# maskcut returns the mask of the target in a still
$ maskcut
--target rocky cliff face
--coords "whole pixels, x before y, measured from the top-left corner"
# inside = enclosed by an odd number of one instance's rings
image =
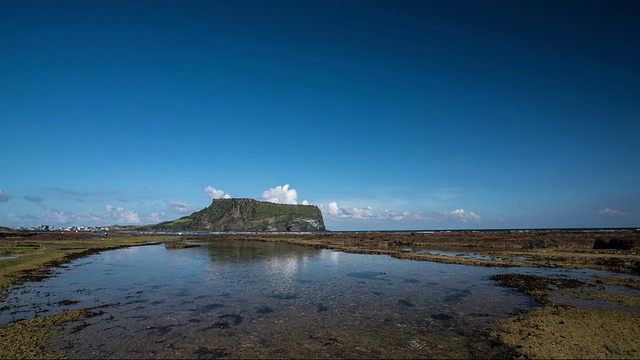
[[[164,231],[212,231],[216,232],[233,231],[299,231],[303,232],[318,231],[325,231],[321,210],[317,206],[309,205],[291,205],[262,202],[251,199],[215,199],[209,207],[177,220],[141,227],[140,230]]]

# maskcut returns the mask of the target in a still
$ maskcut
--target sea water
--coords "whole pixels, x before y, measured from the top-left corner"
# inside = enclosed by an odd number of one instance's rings
[[[490,276],[512,270],[394,259],[390,256],[354,254],[279,243],[223,240],[203,243],[196,247],[183,249],[165,249],[162,244],[127,248],[103,252],[57,267],[48,279],[12,288],[6,300],[0,304],[0,324],[83,307],[90,308],[100,315],[67,325],[67,334],[55,341],[49,350],[64,353],[71,357],[113,358],[312,357],[415,357],[486,357],[496,351],[486,334],[496,321],[517,311],[533,309],[536,305],[530,298],[511,290],[498,287]]]

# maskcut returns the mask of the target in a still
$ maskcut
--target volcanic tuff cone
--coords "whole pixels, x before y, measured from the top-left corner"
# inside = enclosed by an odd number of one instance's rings
[[[252,231],[325,231],[325,226],[320,209],[313,205],[293,205],[264,202],[246,198],[234,198],[230,199],[215,199],[210,206],[192,214],[173,221],[162,222],[158,224],[139,227],[140,230],[161,231],[209,231],[216,232],[235,231],[239,232]]]

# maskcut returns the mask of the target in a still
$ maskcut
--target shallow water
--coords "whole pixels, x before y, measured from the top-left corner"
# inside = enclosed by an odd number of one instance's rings
[[[498,287],[489,277],[512,270],[403,260],[387,256],[352,254],[292,245],[246,241],[215,241],[193,248],[169,250],[162,245],[142,246],[103,252],[75,261],[55,270],[54,275],[46,280],[13,288],[6,301],[0,304],[0,324],[81,307],[96,308],[104,314],[68,326],[69,333],[54,344],[53,352],[62,350],[72,357],[115,358],[310,357],[416,357],[486,357],[497,351],[482,333],[497,319],[508,316],[518,310],[534,308],[535,304],[531,299],[514,291]],[[551,270],[529,269],[533,273],[551,274]],[[571,272],[571,276],[591,276],[585,272]],[[555,271],[561,275],[569,272]]]
[[[442,250],[427,249],[413,248],[407,248],[402,250],[406,252],[411,252],[421,254],[426,254],[446,256],[457,257],[461,257],[473,259],[484,260],[500,260],[502,259],[486,255],[481,254],[474,252],[464,251]]]

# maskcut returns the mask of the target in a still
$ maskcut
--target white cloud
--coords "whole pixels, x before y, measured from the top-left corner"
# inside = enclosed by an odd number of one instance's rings
[[[89,220],[94,221],[94,222],[102,219],[102,216],[97,212],[92,209],[89,209],[85,214],[85,215]]]
[[[171,209],[172,209],[179,212],[189,212],[193,210],[193,209],[186,204],[182,202],[180,202],[169,200],[165,200]]]
[[[161,216],[164,216],[164,212],[154,212],[150,214],[148,218],[150,222],[156,222],[154,223],[161,222]]]
[[[231,194],[226,193],[222,190],[217,189],[211,186],[207,186],[204,190],[204,192],[208,194],[212,199],[219,199],[224,198],[226,199],[231,198]]]
[[[382,215],[384,219],[390,220],[399,221],[412,218],[416,220],[415,216],[412,216],[412,213],[408,211],[398,212],[386,209]],[[420,215],[418,214],[413,214],[416,215]]]
[[[341,205],[336,202],[329,202],[327,211],[329,216],[335,218],[342,219],[365,220],[402,220],[409,217],[411,213],[407,211],[401,212],[397,212],[389,210],[386,210],[382,213],[377,213],[370,207],[361,208],[355,207],[350,207],[345,205]],[[324,209],[323,204],[320,208]]]
[[[289,184],[281,186],[276,186],[275,188],[271,188],[267,190],[262,193],[262,199],[265,201],[284,204],[298,204],[298,194],[296,190],[291,188]],[[307,205],[309,204],[307,200],[303,200],[301,204]]]
[[[446,217],[452,217],[457,219],[465,223],[468,221],[472,221],[477,222],[481,221],[481,217],[477,214],[473,212],[468,212],[463,209],[459,209],[449,212],[443,212],[442,214]]]
[[[44,219],[46,223],[61,224],[66,224],[71,220],[75,218],[75,214],[69,213],[62,211],[46,211],[44,215]]]
[[[338,203],[336,202],[332,202],[328,204],[328,210],[327,210],[330,216],[337,218],[351,218],[352,214],[349,210],[349,208],[345,206],[338,205]],[[323,207],[322,204],[321,207]]]
[[[352,218],[358,220],[370,220],[376,218],[376,216],[373,211],[371,207],[366,207],[368,208],[353,208],[352,211]]]
[[[111,219],[119,223],[125,224],[130,223],[141,223],[138,213],[131,210],[126,210],[121,207],[114,207],[111,205],[106,205],[105,208]]]
[[[604,209],[597,212],[602,215],[618,216],[623,217],[627,217],[631,216],[631,214],[618,210],[607,208]]]
[[[331,202],[327,205],[320,205],[320,207],[326,217],[333,219],[357,220],[364,221],[368,220],[387,221],[412,221],[435,222],[440,222],[448,220],[452,220],[465,223],[470,222],[481,222],[481,216],[476,213],[459,209],[452,211],[433,212],[426,216],[418,212],[402,211],[398,211],[386,209],[381,212],[377,212],[371,207],[353,207],[340,204],[336,202]]]
[[[10,196],[4,193],[0,190],[0,202],[8,202],[10,200]]]

